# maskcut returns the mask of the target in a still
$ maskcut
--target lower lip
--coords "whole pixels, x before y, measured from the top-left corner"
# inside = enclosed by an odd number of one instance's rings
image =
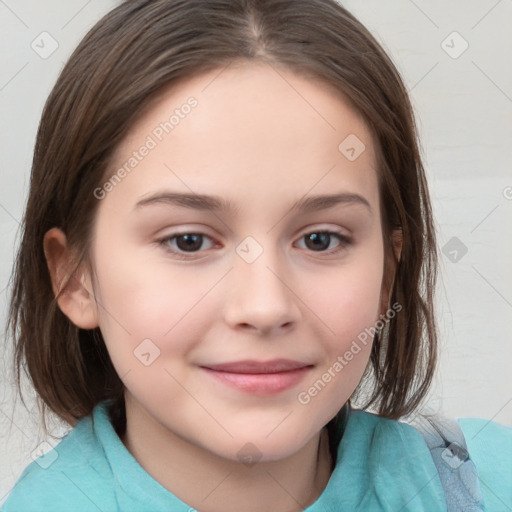
[[[297,385],[306,375],[311,370],[311,366],[307,366],[299,369],[276,373],[258,374],[252,374],[236,373],[212,370],[208,368],[200,368],[222,383],[248,393],[264,395],[270,395],[280,393]]]

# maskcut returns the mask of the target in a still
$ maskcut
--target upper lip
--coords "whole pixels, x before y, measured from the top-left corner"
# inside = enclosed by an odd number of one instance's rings
[[[208,365],[202,365],[203,367],[217,371],[221,371],[235,373],[260,374],[269,373],[276,373],[294,370],[310,366],[313,364],[287,359],[276,359],[269,361],[265,361],[247,360]]]

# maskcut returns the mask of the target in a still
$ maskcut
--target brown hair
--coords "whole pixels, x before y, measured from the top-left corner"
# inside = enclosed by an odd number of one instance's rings
[[[219,69],[237,60],[258,60],[323,80],[342,92],[367,121],[377,149],[385,250],[385,285],[391,287],[390,303],[399,303],[403,309],[375,335],[365,382],[372,381],[365,407],[372,406],[381,416],[396,419],[415,410],[430,387],[436,360],[437,333],[433,310],[433,294],[437,264],[435,236],[426,179],[419,152],[413,114],[406,89],[393,63],[365,27],[334,0],[127,0],[109,13],[88,33],[68,61],[46,103],[36,141],[28,203],[24,219],[22,240],[16,262],[8,326],[15,341],[15,360],[19,387],[21,370],[25,369],[44,405],[70,424],[89,414],[97,403],[111,397],[117,405],[115,420],[119,427],[123,417],[123,386],[110,361],[99,329],[83,330],[72,325],[56,303],[43,250],[43,235],[54,226],[65,232],[70,247],[76,249],[77,264],[87,260],[87,248],[98,202],[93,193],[109,173],[110,156],[158,92],[181,80],[210,70]],[[393,255],[392,230],[402,229],[403,243],[400,261]],[[393,267],[397,272],[393,283],[388,277]]]

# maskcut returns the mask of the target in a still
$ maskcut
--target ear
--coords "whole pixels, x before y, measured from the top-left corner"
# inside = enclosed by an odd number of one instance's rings
[[[381,295],[380,314],[384,316],[390,305],[391,295],[395,279],[397,267],[401,257],[403,238],[403,233],[401,228],[392,230],[391,239],[393,250],[393,254],[389,254],[386,250],[385,256],[386,260],[385,271],[386,273],[383,277],[381,289]]]
[[[69,319],[76,326],[83,329],[92,329],[98,326],[98,314],[96,301],[92,289],[92,280],[89,271],[84,264],[75,270],[76,260],[67,245],[66,235],[59,228],[53,228],[44,235],[43,247],[51,279],[53,291],[60,309]]]

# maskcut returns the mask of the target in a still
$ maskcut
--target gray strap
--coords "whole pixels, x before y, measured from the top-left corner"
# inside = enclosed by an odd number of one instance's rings
[[[445,492],[448,512],[481,512],[486,510],[485,508],[475,465],[469,455],[464,435],[457,421],[438,417],[434,418],[422,415],[418,417],[411,423],[422,435],[429,449],[440,478],[441,483]]]

